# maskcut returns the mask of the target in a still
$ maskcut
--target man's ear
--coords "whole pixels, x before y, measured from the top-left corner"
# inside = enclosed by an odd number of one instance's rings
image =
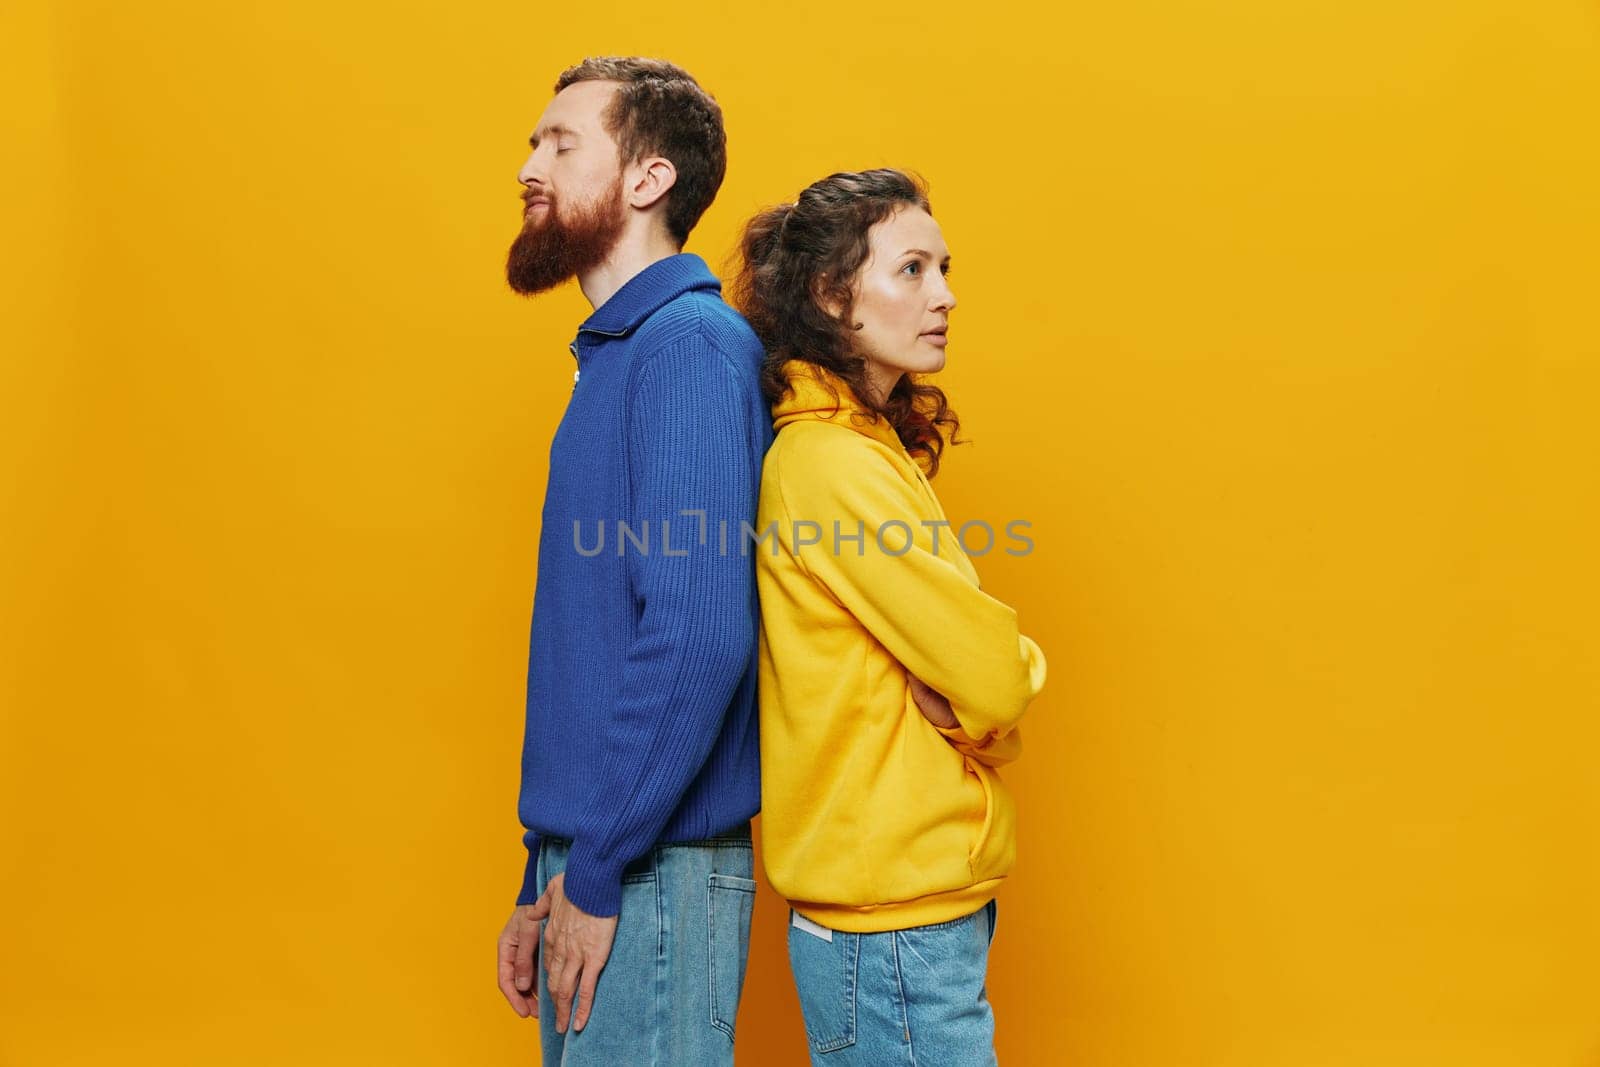
[[[640,159],[628,193],[628,205],[641,209],[647,209],[658,202],[676,182],[676,171],[672,162],[664,157],[657,156]]]

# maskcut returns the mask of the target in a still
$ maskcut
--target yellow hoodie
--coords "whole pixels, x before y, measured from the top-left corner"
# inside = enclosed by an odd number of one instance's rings
[[[1038,645],[1019,632],[1016,611],[985,593],[951,526],[929,526],[947,519],[920,465],[909,455],[886,419],[873,423],[842,378],[811,363],[790,359],[784,367],[792,389],[773,408],[776,437],[764,461],[756,532],[776,534],[754,544],[762,617],[759,654],[763,858],[769,882],[803,916],[834,930],[872,932],[947,921],[972,913],[991,899],[1015,860],[1014,802],[997,769],[1020,753],[1019,718],[1045,681],[1045,659]],[[935,728],[920,712],[908,683],[908,670],[948,699],[959,725]],[[837,405],[822,380],[833,383]]]

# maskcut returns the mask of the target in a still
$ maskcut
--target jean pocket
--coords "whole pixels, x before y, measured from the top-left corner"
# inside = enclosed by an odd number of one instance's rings
[[[796,926],[791,912],[788,940],[789,955],[809,1044],[815,1053],[824,1054],[853,1045],[856,1041],[857,969],[861,934],[833,930],[829,941]]]
[[[726,874],[713,873],[708,876],[708,962],[711,1023],[732,1038],[747,965],[750,927],[756,888],[755,879]]]

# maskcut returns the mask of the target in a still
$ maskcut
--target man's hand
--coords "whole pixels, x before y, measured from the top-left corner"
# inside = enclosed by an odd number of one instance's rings
[[[551,878],[539,903],[548,903],[549,918],[545,925],[542,950],[549,988],[557,1012],[556,1029],[565,1034],[568,1021],[573,1015],[573,998],[576,993],[575,1029],[581,1031],[589,1018],[597,981],[612,949],[618,917],[595,917],[584,912],[564,896],[564,871]]]
[[[908,671],[907,677],[911,687],[914,699],[925,718],[936,727],[951,728],[960,725],[948,700],[941,694],[927,686],[921,679]]]
[[[518,905],[502,931],[498,943],[498,981],[500,989],[519,1016],[537,1018],[539,1001],[534,970],[540,934],[540,921],[550,913],[548,892],[532,905]]]

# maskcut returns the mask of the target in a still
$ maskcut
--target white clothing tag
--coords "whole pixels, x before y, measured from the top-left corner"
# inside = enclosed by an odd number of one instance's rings
[[[792,925],[823,940],[831,942],[833,931],[814,922],[801,915],[798,911],[794,911]]]

